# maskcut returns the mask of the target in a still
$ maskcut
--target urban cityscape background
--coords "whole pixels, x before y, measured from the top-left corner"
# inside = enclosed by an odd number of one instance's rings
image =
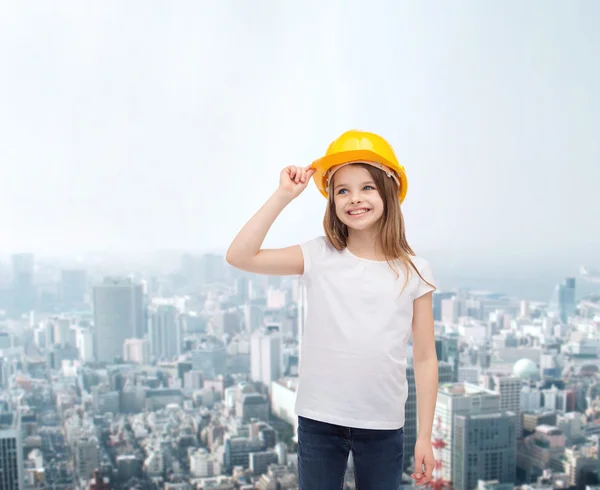
[[[409,189],[403,208],[410,245],[431,263],[439,287],[433,298],[440,382],[433,440],[438,463],[432,488],[464,490],[600,490],[600,194],[600,63],[599,1],[457,2],[386,0],[341,0],[290,2],[263,0],[182,1],[160,4],[144,0],[34,3],[0,0],[0,480],[0,490],[297,490],[296,395],[300,340],[308,306],[299,277],[266,277],[242,273],[225,264],[225,250],[239,229],[277,187],[279,171],[289,164],[304,166],[322,155],[332,139],[351,127],[378,132],[391,142],[408,173]],[[290,246],[321,234],[325,201],[312,184],[277,219],[264,246]],[[413,368],[409,362],[405,436],[405,488],[411,488],[412,448],[418,431]],[[356,489],[350,460],[344,490]]]
[[[297,488],[296,420],[294,406],[299,357],[298,347],[307,310],[304,286],[300,278],[249,275],[230,267],[219,254],[182,254],[179,267],[167,274],[123,270],[121,275],[107,274],[108,264],[83,262],[75,268],[47,260],[38,262],[32,253],[18,253],[0,267],[0,407],[1,487],[6,489],[131,488],[149,489],[290,490]],[[600,294],[577,295],[578,283],[600,285],[600,273],[584,267],[549,290],[547,302],[532,301],[497,292],[458,288],[434,292],[434,311],[440,382],[434,436],[438,466],[435,479],[456,489],[581,488],[600,486],[598,454],[600,447],[600,341],[596,336],[600,321]],[[410,488],[411,456],[418,430],[413,368],[410,362],[406,372],[410,388],[405,424],[406,488]],[[355,489],[350,458],[346,489]]]

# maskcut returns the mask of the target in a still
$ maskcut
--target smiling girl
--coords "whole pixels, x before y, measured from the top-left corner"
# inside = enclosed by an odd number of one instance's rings
[[[290,166],[282,170],[278,189],[240,231],[227,252],[227,262],[241,270],[268,275],[300,275],[306,284],[308,310],[302,342],[296,408],[298,419],[298,457],[300,490],[342,490],[349,453],[353,455],[357,488],[372,490],[393,490],[400,487],[403,467],[405,406],[408,393],[406,374],[408,342],[412,334],[418,409],[418,438],[414,449],[415,469],[412,476],[419,486],[430,481],[434,465],[431,435],[438,385],[432,305],[433,277],[428,261],[415,254],[407,242],[401,206],[407,191],[406,174],[387,141],[373,133],[348,130],[330,145],[325,156],[305,168]],[[268,231],[281,211],[306,188],[312,176],[319,191],[328,199],[324,220],[325,235],[302,244],[280,249],[261,249]]]

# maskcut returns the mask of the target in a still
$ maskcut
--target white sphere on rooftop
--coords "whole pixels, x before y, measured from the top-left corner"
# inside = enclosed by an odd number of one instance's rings
[[[530,359],[524,358],[517,361],[514,365],[513,370],[513,374],[523,379],[539,379],[539,370],[535,363]]]

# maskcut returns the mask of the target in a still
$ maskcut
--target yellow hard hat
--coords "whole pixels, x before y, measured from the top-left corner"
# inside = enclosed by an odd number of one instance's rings
[[[366,163],[382,169],[399,184],[399,201],[403,201],[406,195],[408,184],[404,168],[398,161],[390,144],[382,137],[374,133],[357,130],[351,130],[344,133],[330,144],[325,155],[312,163],[311,167],[316,169],[313,179],[322,195],[327,197],[328,181],[339,168],[350,163]]]

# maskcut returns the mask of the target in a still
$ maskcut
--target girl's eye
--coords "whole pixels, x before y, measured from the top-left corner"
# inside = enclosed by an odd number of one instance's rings
[[[342,188],[343,189],[338,190],[338,194],[341,194],[347,191],[346,189]]]
[[[366,185],[364,188],[364,190],[372,190],[376,189],[374,187],[370,185]]]

